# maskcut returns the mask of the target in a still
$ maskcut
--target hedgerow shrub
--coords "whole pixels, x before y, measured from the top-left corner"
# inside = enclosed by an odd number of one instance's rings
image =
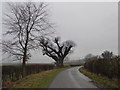
[[[2,66],[2,82],[3,80],[2,85],[4,87],[8,86],[9,83],[13,82],[22,78],[22,66],[20,65],[14,65],[10,66],[12,65],[8,65],[6,66]],[[46,64],[30,64],[26,65],[26,75],[28,75],[38,73],[42,71],[49,70],[54,68],[54,65]]]
[[[99,58],[101,59],[92,60],[88,62],[87,61],[84,65],[84,69],[85,68],[89,71],[94,73],[106,76],[109,78],[116,78],[120,79],[120,58],[111,58],[107,59],[103,58]]]

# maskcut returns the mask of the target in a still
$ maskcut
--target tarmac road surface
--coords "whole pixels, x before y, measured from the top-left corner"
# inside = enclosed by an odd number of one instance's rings
[[[78,69],[82,67],[82,66],[79,67],[74,67],[63,71],[58,74],[54,79],[50,85],[49,88],[98,88],[91,82],[93,81],[78,71]]]

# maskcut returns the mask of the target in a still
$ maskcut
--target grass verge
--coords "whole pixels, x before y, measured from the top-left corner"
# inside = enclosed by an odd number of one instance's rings
[[[107,77],[102,76],[92,73],[88,71],[84,68],[80,68],[79,71],[88,77],[92,79],[95,84],[100,88],[119,88],[120,90],[120,84],[119,83],[107,78]]]
[[[12,88],[47,88],[48,86],[56,75],[61,71],[62,71],[68,68],[67,66],[67,68],[63,68],[50,70],[41,72],[37,74],[34,74],[27,76],[24,78],[20,80],[16,81]]]

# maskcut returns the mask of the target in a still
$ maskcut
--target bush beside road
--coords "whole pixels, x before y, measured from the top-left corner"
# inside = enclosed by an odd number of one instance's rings
[[[92,79],[95,84],[100,88],[119,88],[120,90],[120,82],[119,84],[116,80],[110,79],[104,76],[98,75],[89,71],[83,67],[84,68],[80,68],[79,71],[88,77]]]
[[[65,67],[67,68],[62,68],[50,70],[41,72],[36,74],[28,75],[27,77],[23,78],[22,79],[17,81],[14,83],[12,88],[47,88],[53,79],[59,72],[64,70],[70,67]]]

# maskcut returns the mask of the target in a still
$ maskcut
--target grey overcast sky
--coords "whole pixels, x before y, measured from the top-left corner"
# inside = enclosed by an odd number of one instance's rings
[[[49,3],[50,17],[51,21],[55,23],[57,27],[55,28],[56,30],[57,35],[60,36],[62,41],[69,40],[73,40],[77,45],[74,49],[74,53],[70,55],[71,59],[77,59],[82,58],[86,55],[90,53],[91,53],[94,55],[100,55],[103,51],[107,50],[111,51],[115,54],[119,53],[118,52],[118,3],[116,2],[49,2],[48,5]],[[55,60],[53,60],[46,56],[43,56],[42,53],[38,52],[39,50],[35,51],[34,52],[33,50],[31,59],[29,62],[51,62]]]

